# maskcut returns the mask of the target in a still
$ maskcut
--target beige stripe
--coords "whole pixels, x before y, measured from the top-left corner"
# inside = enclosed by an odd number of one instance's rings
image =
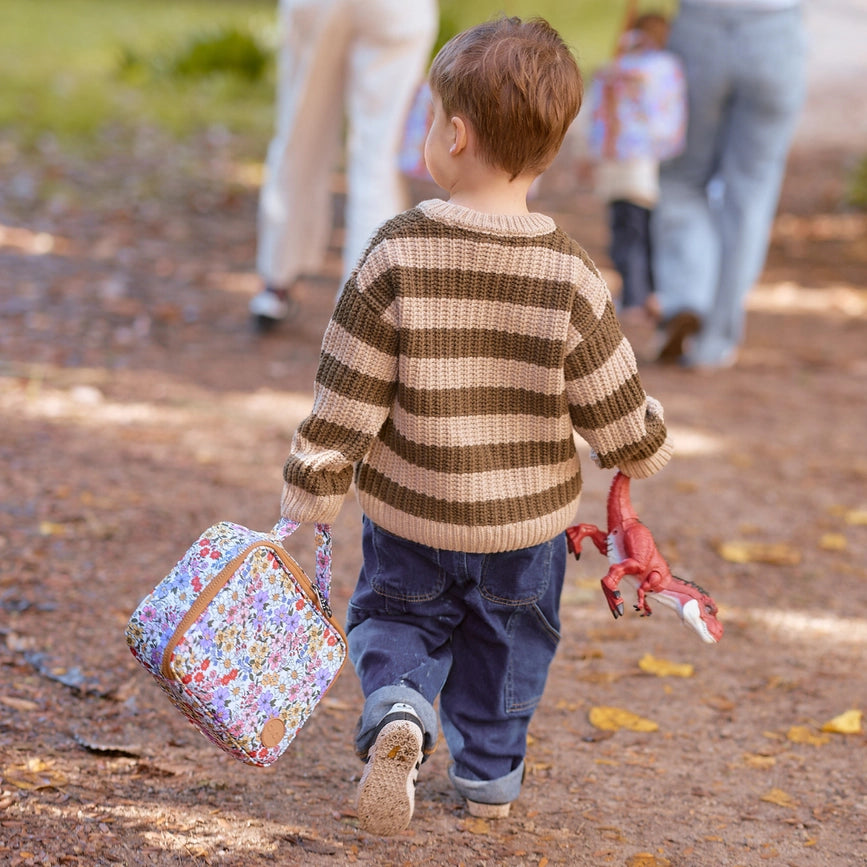
[[[292,441],[291,450],[292,460],[304,464],[306,469],[316,472],[328,471],[333,472],[339,472],[351,463],[341,451],[334,449],[326,449],[317,444],[312,443],[297,430]]]
[[[600,367],[584,376],[567,381],[567,386],[570,392],[579,392],[581,396],[592,395],[595,402],[613,393],[632,377],[636,374],[636,364],[634,355],[631,345],[624,337],[615,351]]]
[[[328,337],[324,346],[325,350],[338,361],[363,374],[378,378],[383,378],[383,372],[391,370],[395,364],[395,358],[389,353],[381,352],[371,345],[362,341],[334,321],[329,326]]]
[[[494,328],[500,331],[552,340],[563,339],[569,326],[569,312],[532,306],[530,298],[526,305],[461,298],[410,297],[400,299],[401,327],[408,327],[465,330],[469,328]]]
[[[454,358],[450,359],[414,358],[403,358],[400,376],[401,381],[416,389],[469,389],[483,387],[511,387],[525,389],[548,395],[562,394],[564,386],[562,371],[518,361],[495,358]]]
[[[386,476],[393,482],[409,490],[440,498],[446,497],[451,503],[470,503],[505,499],[517,496],[529,496],[567,482],[575,476],[577,458],[543,467],[512,468],[485,472],[442,473],[406,462],[377,440],[368,454],[366,462],[370,467]]]
[[[579,429],[578,433],[598,452],[603,454],[633,443],[639,443],[646,435],[645,414],[645,408],[643,404],[638,408],[616,420],[611,424],[595,430],[585,430]]]
[[[566,414],[558,420],[531,415],[483,415],[457,416],[446,419],[417,416],[407,412],[398,404],[393,411],[393,420],[397,431],[407,439],[420,445],[436,447],[475,446],[486,445],[492,442],[507,443],[554,441],[570,437],[572,432],[570,419]]]
[[[381,277],[395,260],[403,263],[405,267],[413,267],[414,262],[431,274],[441,269],[467,271],[489,275],[506,274],[516,279],[559,280],[575,283],[583,287],[605,287],[604,282],[598,277],[576,256],[570,253],[558,253],[543,244],[510,248],[506,245],[454,238],[440,238],[421,235],[386,239],[374,249],[365,261],[358,275],[358,283],[360,291]],[[601,296],[608,295],[607,290],[594,299],[594,311],[601,312]]]
[[[318,418],[331,423],[349,428],[362,434],[375,435],[388,415],[389,407],[378,407],[364,401],[357,401],[343,394],[333,392],[321,384],[317,384],[313,413]]]
[[[567,504],[561,509],[543,517],[525,521],[493,526],[468,526],[421,521],[405,512],[394,508],[364,492],[359,492],[359,502],[365,513],[378,525],[395,534],[435,548],[483,553],[517,549],[540,544],[551,539],[575,521],[579,498]]]

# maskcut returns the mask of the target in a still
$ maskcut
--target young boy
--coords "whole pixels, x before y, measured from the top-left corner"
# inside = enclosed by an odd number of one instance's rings
[[[555,31],[543,21],[501,18],[464,31],[442,47],[430,71],[434,118],[425,146],[426,165],[449,199],[426,201],[382,225],[348,281],[324,337],[311,415],[298,427],[284,471],[282,514],[297,521],[333,521],[353,479],[364,514],[363,565],[346,617],[351,657],[366,697],[354,744],[367,763],[359,785],[357,813],[361,828],[382,835],[398,834],[411,822],[417,767],[438,741],[435,699],[451,758],[450,779],[474,816],[503,817],[521,789],[528,726],[542,694],[559,637],[559,602],[565,569],[565,530],[573,521],[581,490],[581,472],[573,435],[576,431],[591,445],[597,464],[643,479],[663,468],[672,453],[659,404],[643,392],[631,348],[621,332],[607,288],[584,251],[546,216],[527,211],[527,189],[555,156],[580,106],[583,85],[574,57]]]

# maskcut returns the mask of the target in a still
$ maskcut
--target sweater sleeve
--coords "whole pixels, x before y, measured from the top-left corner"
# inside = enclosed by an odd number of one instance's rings
[[[601,279],[584,293],[573,317],[573,331],[566,363],[566,384],[573,426],[577,432],[591,447],[594,461],[603,469],[620,468],[625,474],[635,478],[646,478],[661,470],[669,461],[673,450],[659,402],[647,396],[641,383],[633,350],[623,334],[607,289]]]
[[[363,458],[389,414],[396,386],[397,356],[396,328],[388,321],[387,310],[382,303],[358,291],[357,280],[355,276],[344,290],[324,335],[319,365],[314,384],[312,411],[296,430],[283,471],[282,516],[296,520],[328,523],[334,520],[351,485],[354,464]],[[383,275],[378,282],[388,283]]]

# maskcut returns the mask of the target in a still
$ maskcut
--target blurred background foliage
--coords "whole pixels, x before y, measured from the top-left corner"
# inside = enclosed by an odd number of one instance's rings
[[[0,103],[0,133],[13,133],[20,147],[30,147],[46,134],[68,147],[95,147],[106,129],[151,124],[180,137],[214,124],[251,139],[250,147],[263,148],[273,125],[274,52],[276,45],[276,0],[74,0],[0,0],[0,72],[6,97]],[[605,0],[442,0],[439,45],[459,30],[502,11],[523,16],[540,15],[549,19],[575,48],[586,75],[610,54],[626,4]],[[673,5],[663,1],[653,7]]]
[[[0,73],[5,97],[0,101],[0,144],[6,153],[48,146],[95,158],[120,142],[130,140],[140,128],[154,128],[166,135],[180,139],[206,130],[230,133],[240,159],[261,160],[272,132],[277,0],[85,0],[0,0]],[[499,13],[548,18],[574,48],[586,78],[610,56],[626,10],[627,0],[440,0],[441,24],[437,47],[459,30]],[[850,179],[848,201],[855,206],[867,209],[867,160],[862,162]],[[675,11],[677,0],[639,0],[639,10]]]

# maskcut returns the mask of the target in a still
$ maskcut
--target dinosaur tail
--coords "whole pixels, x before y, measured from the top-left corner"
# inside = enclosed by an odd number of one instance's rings
[[[622,527],[630,519],[635,521],[639,520],[632,506],[629,492],[630,478],[619,470],[615,475],[610,487],[607,504],[607,517],[609,529],[615,527]]]

